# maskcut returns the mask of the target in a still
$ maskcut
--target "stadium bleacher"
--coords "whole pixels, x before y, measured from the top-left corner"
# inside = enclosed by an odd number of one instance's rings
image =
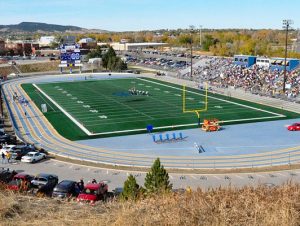
[[[300,75],[299,60],[295,59],[287,59],[287,75],[286,92],[282,93],[283,87],[283,75],[284,73],[282,64],[275,67],[271,64],[273,59],[269,59],[270,67],[267,67],[258,63],[248,66],[239,64],[235,64],[235,58],[228,58],[210,57],[210,60],[206,62],[204,66],[202,65],[195,68],[191,77],[189,72],[179,76],[182,78],[192,79],[200,83],[205,81],[209,81],[210,85],[223,88],[231,87],[238,88],[257,94],[278,98],[284,98],[293,101],[299,101],[300,95],[299,96],[300,86]]]

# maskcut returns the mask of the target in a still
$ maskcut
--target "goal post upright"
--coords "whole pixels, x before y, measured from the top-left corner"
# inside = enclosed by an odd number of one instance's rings
[[[208,85],[209,84],[205,83],[205,101],[204,105],[205,104],[204,108],[200,109],[186,109],[186,86],[184,85],[182,90],[183,90],[182,98],[182,102],[183,108],[182,106],[183,112],[184,113],[195,113],[197,116],[198,120],[198,124],[200,127],[200,113],[203,112],[207,111],[208,107]]]

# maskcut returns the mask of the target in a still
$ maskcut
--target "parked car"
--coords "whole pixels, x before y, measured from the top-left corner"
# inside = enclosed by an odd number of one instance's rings
[[[46,159],[46,154],[38,152],[28,152],[26,155],[21,158],[21,162],[34,163],[43,159]]]
[[[300,123],[295,123],[291,125],[286,128],[290,131],[300,131]]]
[[[64,180],[57,184],[53,190],[52,197],[59,198],[66,198],[77,197],[80,192],[80,190],[77,184],[77,182],[69,180]]]
[[[33,176],[26,173],[19,173],[15,175],[12,180],[8,183],[7,187],[9,190],[20,191],[18,190],[28,191],[30,189],[31,185],[31,181],[32,181],[34,177]],[[25,182],[27,183],[24,183]]]
[[[13,140],[12,136],[8,134],[3,134],[5,135],[0,135],[0,143],[9,143],[13,142]]]
[[[114,196],[116,197],[120,196],[124,189],[122,187],[118,187],[113,190],[112,191]]]
[[[57,185],[58,181],[58,177],[55,175],[51,174],[41,173],[42,174],[38,174],[31,182],[32,188],[34,189],[33,193],[40,193],[49,196],[51,196],[54,188]]]
[[[22,157],[26,155],[30,152],[36,151],[35,150],[34,146],[30,145],[17,145],[10,151],[11,155],[11,158],[17,160],[21,160]]]
[[[10,182],[17,173],[17,172],[13,170],[14,171],[9,170],[8,168],[6,169],[2,168],[0,171],[0,183],[4,183],[6,184]]]
[[[79,202],[88,202],[92,204],[95,204],[95,202],[101,200],[105,200],[107,195],[108,189],[108,187],[106,183],[102,182],[98,183],[92,183],[86,184],[83,191],[78,195],[77,200]]]

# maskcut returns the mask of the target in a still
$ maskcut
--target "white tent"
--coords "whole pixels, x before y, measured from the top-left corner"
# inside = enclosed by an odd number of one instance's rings
[[[12,73],[7,76],[9,77],[16,77],[17,76],[16,73]]]

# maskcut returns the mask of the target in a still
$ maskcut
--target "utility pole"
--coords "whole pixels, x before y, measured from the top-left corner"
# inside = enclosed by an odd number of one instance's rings
[[[1,115],[1,118],[4,118],[3,112],[3,108],[2,95],[2,83],[0,80],[0,106],[1,110],[0,108],[1,113],[0,111]]]
[[[286,88],[287,74],[286,76],[287,70],[286,72],[287,60],[287,56],[288,40],[288,33],[290,26],[293,22],[294,21],[290,20],[286,19],[288,20],[283,20],[283,28],[284,28],[286,32],[285,43],[285,53],[284,66],[284,70],[283,87],[283,92],[285,95]]]
[[[193,35],[194,27],[192,24],[190,27],[190,35],[191,33],[190,42],[191,55],[190,62],[191,60],[190,64],[191,62],[190,71],[190,75],[192,79],[193,73]]]

